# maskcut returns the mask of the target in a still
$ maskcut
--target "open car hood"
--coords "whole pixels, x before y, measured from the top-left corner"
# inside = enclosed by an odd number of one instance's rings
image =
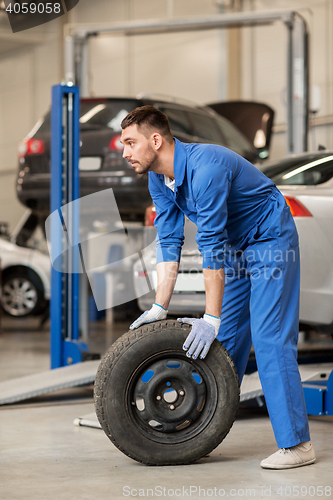
[[[258,151],[260,158],[264,159],[268,157],[273,123],[275,113],[273,109],[264,103],[249,101],[230,101],[226,102],[221,102],[206,104],[213,109],[219,114],[227,119],[235,125],[249,140]]]

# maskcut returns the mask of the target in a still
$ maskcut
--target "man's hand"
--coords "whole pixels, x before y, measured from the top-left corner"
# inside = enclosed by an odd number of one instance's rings
[[[208,352],[211,345],[218,333],[221,320],[217,317],[206,314],[201,319],[185,318],[178,318],[179,322],[193,325],[190,333],[186,339],[182,349],[187,351],[186,355],[195,359],[200,355],[200,359],[204,359]]]
[[[135,329],[142,325],[142,324],[154,322],[156,321],[165,319],[168,311],[158,304],[154,303],[150,310],[146,311],[135,321],[131,324],[130,329]]]

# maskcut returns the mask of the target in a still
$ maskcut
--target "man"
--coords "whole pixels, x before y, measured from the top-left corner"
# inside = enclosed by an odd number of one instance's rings
[[[279,451],[261,462],[262,468],[281,469],[297,467],[313,463],[316,457],[310,441],[307,416],[297,362],[298,310],[299,304],[299,255],[297,231],[289,209],[283,197],[272,181],[239,155],[223,147],[209,144],[185,144],[172,137],[167,116],[152,106],[143,106],[129,113],[122,122],[123,155],[139,175],[149,171],[149,189],[156,209],[157,245],[156,255],[158,283],[155,302],[151,309],[144,312],[131,326],[132,330],[145,323],[165,319],[176,279],[183,240],[184,214],[198,226],[196,241],[203,257],[203,270],[206,298],[206,311],[202,319],[183,318],[178,320],[193,325],[183,347],[189,357],[204,359],[215,337],[222,342],[233,358],[241,381],[245,371],[252,342],[255,350],[258,370]]]

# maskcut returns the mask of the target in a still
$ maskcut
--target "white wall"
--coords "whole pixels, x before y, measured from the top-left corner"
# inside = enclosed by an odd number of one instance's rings
[[[242,66],[243,70],[242,87],[243,98],[263,100],[272,106],[276,111],[276,123],[281,125],[286,123],[286,106],[285,102],[286,82],[286,47],[287,39],[286,30],[281,22],[269,27],[246,28],[242,31],[243,41],[243,57]],[[321,93],[321,107],[317,116],[330,118],[333,123],[333,0],[281,0],[274,2],[267,0],[244,0],[244,7],[249,10],[273,10],[278,9],[297,10],[307,21],[310,33],[310,88],[314,85],[319,86]],[[318,144],[322,144],[329,148],[333,149],[333,125],[315,127],[315,142],[311,133],[309,139],[309,149],[317,148]],[[285,133],[280,132],[273,137],[272,158],[285,154]]]
[[[9,222],[12,230],[20,218],[25,209],[17,200],[15,192],[15,182],[18,162],[17,157],[17,148],[19,143],[32,128],[39,118],[48,108],[50,104],[51,86],[60,82],[60,71],[59,30],[61,24],[57,19],[41,29],[30,30],[35,33],[40,33],[43,43],[20,48],[0,55],[0,220]]]
[[[133,37],[105,36],[90,39],[90,91],[92,95],[135,95],[140,92],[150,92],[171,95],[201,103],[219,100],[219,89],[227,84],[227,58],[238,57],[228,50],[228,36],[225,40],[225,46],[221,47],[220,34],[216,31]],[[287,28],[281,21],[273,25],[254,28],[241,29],[241,93],[238,98],[260,100],[272,106],[276,112],[275,122],[279,131],[273,136],[271,158],[283,156],[286,150],[286,135],[284,131],[286,122],[286,77],[287,55]],[[320,87],[322,104],[318,116],[333,121],[333,0],[243,0],[243,10],[274,10],[279,9],[296,10],[302,14],[308,23],[310,34],[310,85],[316,85]],[[100,10],[94,10],[88,0],[81,0],[80,7],[76,12],[76,22],[112,22],[136,19],[199,16],[208,15],[219,12],[215,0],[197,0],[189,2],[185,0],[128,0],[111,2],[100,0]],[[315,135],[310,135],[309,148],[317,147],[319,143],[333,149],[333,124],[315,127]],[[221,66],[225,81],[221,83]],[[230,94],[230,88],[225,91]]]
[[[109,39],[105,37],[94,39],[90,42],[91,66],[90,75],[90,90],[92,95],[136,95],[142,92],[163,94],[191,100],[200,103],[217,100],[217,78],[218,58],[216,33],[201,32],[194,34],[183,33],[149,36],[137,36],[130,39],[113,38]]]
[[[90,65],[89,86],[91,95],[135,95],[142,92],[165,94],[189,99],[200,103],[217,100],[219,63],[226,48],[220,48],[217,30],[202,32],[127,37],[103,35],[90,40]],[[75,21],[80,23],[93,22],[112,22],[141,19],[167,18],[171,15],[185,17],[197,15],[209,15],[219,12],[213,0],[158,0],[153,2],[149,0],[99,1],[99,9],[95,9],[87,0],[81,0],[80,7],[75,13]]]

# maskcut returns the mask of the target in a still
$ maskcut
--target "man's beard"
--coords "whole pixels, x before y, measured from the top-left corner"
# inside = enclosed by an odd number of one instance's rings
[[[156,153],[151,146],[149,146],[145,157],[141,162],[135,161],[134,163],[138,164],[134,167],[133,167],[138,174],[143,174],[149,171],[151,168],[155,163],[157,159],[157,155]]]

